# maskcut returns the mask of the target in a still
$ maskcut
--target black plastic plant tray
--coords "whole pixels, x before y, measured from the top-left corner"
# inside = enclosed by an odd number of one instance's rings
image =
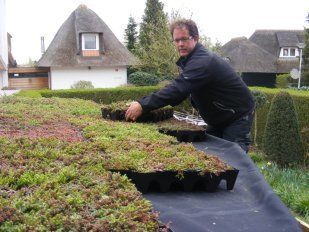
[[[183,142],[193,142],[204,141],[206,140],[206,136],[204,131],[202,130],[190,131],[192,130],[171,130],[159,129],[159,132],[162,133],[172,136],[176,137],[178,141]]]
[[[236,181],[239,170],[235,169],[231,170],[226,170],[225,172],[221,172],[217,174],[211,173],[205,173],[204,175],[200,175],[198,171],[183,171],[183,178],[177,178],[177,171],[168,171],[144,173],[140,173],[135,171],[127,170],[109,170],[113,172],[118,172],[123,175],[126,175],[135,185],[138,190],[143,193],[152,192],[158,192],[181,191],[189,192],[196,191],[201,191],[214,192],[217,188],[219,184],[222,179],[226,180],[226,184],[227,190],[232,190]]]
[[[157,122],[165,120],[173,117],[173,110],[162,110],[155,112],[150,112],[142,114],[137,120],[137,122]],[[108,119],[115,121],[124,121],[125,119],[125,111],[123,110],[118,110],[111,112],[111,110],[106,108],[101,108],[102,116],[103,118]]]

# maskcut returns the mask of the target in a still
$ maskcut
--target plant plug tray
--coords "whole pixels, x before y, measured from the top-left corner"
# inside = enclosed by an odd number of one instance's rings
[[[205,141],[206,137],[205,132],[203,131],[199,131],[181,130],[167,130],[159,129],[159,132],[162,133],[175,137],[176,137],[179,142],[192,142]]]
[[[109,119],[114,121],[118,120],[119,121],[124,121],[125,119],[125,113],[129,106],[131,102],[132,101],[125,101],[123,102],[118,102],[107,105],[103,105],[101,108],[102,116],[105,119]],[[173,108],[169,106],[148,112],[143,113],[137,120],[137,122],[157,122],[168,119],[173,117]]]
[[[227,190],[232,190],[236,181],[237,176],[239,171],[235,169],[231,170],[226,170],[225,172],[221,172],[217,174],[211,173],[206,173],[202,175],[196,171],[192,171],[188,170],[183,172],[183,176],[179,179],[178,172],[174,171],[165,171],[146,173],[140,173],[135,171],[127,170],[110,170],[110,171],[119,173],[127,176],[135,185],[138,190],[143,193],[152,192],[158,192],[181,191],[189,192],[196,191],[201,191],[214,192],[222,180],[226,180],[226,186]]]
[[[189,123],[185,121],[180,121],[176,119],[170,119],[158,123],[157,125],[160,133],[161,133],[176,137],[178,141],[183,142],[191,142],[204,141],[206,137],[205,135],[204,128],[200,126]]]

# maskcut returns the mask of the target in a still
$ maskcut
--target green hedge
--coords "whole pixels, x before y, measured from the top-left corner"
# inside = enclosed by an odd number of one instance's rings
[[[53,97],[68,98],[78,98],[86,100],[92,100],[100,104],[109,104],[113,102],[127,100],[137,100],[149,94],[154,91],[157,91],[163,87],[156,86],[142,86],[140,87],[127,87],[107,88],[88,90],[43,90],[39,91],[41,96],[49,98]],[[189,100],[185,100],[181,105],[174,108],[180,111],[192,112],[192,108]],[[25,96],[25,92],[23,91],[19,94]]]
[[[151,92],[156,91],[160,88],[153,86],[149,86],[145,87],[127,87],[107,88],[88,90],[48,90],[40,91],[42,96],[48,98],[52,97],[69,98],[78,98],[86,100],[92,100],[98,103],[103,104],[109,104],[116,101],[120,101],[132,99],[132,100],[136,100],[150,93]]]
[[[258,132],[257,139],[257,143],[261,146],[263,139],[263,134],[267,119],[267,115],[270,108],[271,102],[275,94],[281,91],[287,91],[293,98],[302,134],[302,138],[307,152],[309,151],[309,119],[308,115],[309,109],[309,91],[302,91],[283,89],[274,89],[258,87],[251,87],[250,90],[259,90],[265,93],[268,99],[266,103],[261,107],[257,110],[258,118],[258,123],[257,128]]]

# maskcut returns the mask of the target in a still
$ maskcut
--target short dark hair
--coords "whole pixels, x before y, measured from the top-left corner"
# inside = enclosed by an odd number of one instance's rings
[[[173,33],[176,28],[186,28],[188,31],[190,36],[197,38],[199,37],[199,34],[198,29],[196,24],[193,20],[189,19],[177,19],[171,23],[170,28],[171,35],[173,36]]]

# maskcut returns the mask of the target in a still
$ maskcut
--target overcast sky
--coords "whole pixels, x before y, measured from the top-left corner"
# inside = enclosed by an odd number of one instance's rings
[[[122,43],[124,40],[124,31],[127,25],[129,16],[132,15],[138,23],[140,23],[144,12],[146,0],[34,0],[6,0],[7,13],[6,18],[7,30],[12,36],[12,49],[13,55],[19,65],[26,62],[30,59],[37,60],[41,57],[40,37],[44,35],[46,49],[62,24],[77,7],[81,4],[85,4],[99,16],[110,28]],[[309,0],[250,0],[160,0],[164,5],[164,9],[166,13],[170,14],[172,10],[180,12],[183,17],[190,17],[198,24],[201,34],[205,35],[211,38],[213,43],[217,40],[223,44],[235,37],[246,36],[247,38],[257,29],[303,29],[305,25],[305,18],[309,11]]]

